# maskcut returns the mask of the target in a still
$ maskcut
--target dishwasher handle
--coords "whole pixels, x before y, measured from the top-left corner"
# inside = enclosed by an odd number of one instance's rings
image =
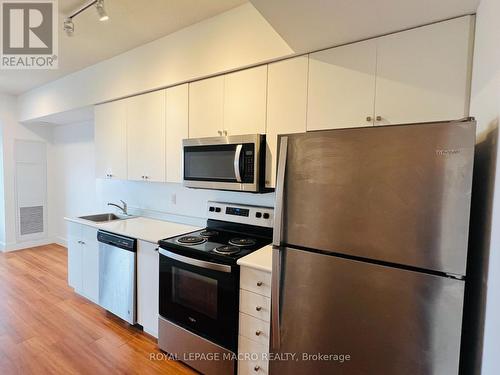
[[[136,252],[136,247],[137,249],[136,243],[137,243],[136,239],[119,235],[101,230],[98,230],[97,234],[97,238],[98,242],[106,244],[111,246],[120,248],[127,251]]]

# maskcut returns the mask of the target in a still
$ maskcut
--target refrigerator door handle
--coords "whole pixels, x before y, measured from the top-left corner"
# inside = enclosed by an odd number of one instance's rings
[[[281,335],[280,306],[280,296],[281,274],[281,249],[273,246],[272,273],[271,298],[271,352],[275,353],[279,351],[281,340],[280,333]]]
[[[283,203],[284,191],[285,175],[286,163],[288,147],[288,137],[285,136],[280,138],[280,148],[279,153],[277,173],[276,184],[276,195],[275,212],[274,219],[275,217],[273,232],[273,245],[279,247],[281,244],[282,235],[283,215]]]
[[[280,296],[281,274],[281,252],[280,248],[282,237],[283,213],[283,202],[286,164],[288,145],[288,137],[281,137],[277,177],[276,190],[275,219],[273,233],[273,251],[272,274],[271,297],[271,347],[273,352],[278,352],[280,345],[280,332],[281,328],[280,315]]]

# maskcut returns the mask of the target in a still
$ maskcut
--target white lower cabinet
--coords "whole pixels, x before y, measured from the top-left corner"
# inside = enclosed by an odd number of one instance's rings
[[[139,240],[137,246],[137,320],[138,324],[142,325],[144,331],[154,337],[158,337],[159,286],[159,257],[157,249],[159,245]]]
[[[77,293],[89,299],[94,302],[98,303],[99,295],[99,257],[97,237],[97,229],[85,225],[74,223],[68,223],[68,282],[70,286],[74,288]]]
[[[268,374],[268,348],[243,336],[240,335],[238,344],[239,348],[240,358],[238,362],[238,375],[255,374]],[[246,355],[242,355],[241,353],[246,353]]]
[[[270,326],[269,322],[264,321],[244,313],[240,313],[239,318],[239,334],[256,342],[260,344],[267,350],[269,349],[270,331]]]
[[[255,269],[250,267],[242,266],[240,276],[240,302],[238,352],[238,375],[251,374],[268,374],[268,366],[270,331],[270,308],[271,304],[270,295],[270,287],[271,273]]]
[[[99,300],[99,245],[97,239],[97,229],[86,225],[70,222],[68,226],[68,283],[77,293],[98,304]],[[137,244],[137,257],[136,261],[137,281],[137,323],[141,325],[146,333],[158,338],[159,284],[159,257],[156,244],[139,240]]]

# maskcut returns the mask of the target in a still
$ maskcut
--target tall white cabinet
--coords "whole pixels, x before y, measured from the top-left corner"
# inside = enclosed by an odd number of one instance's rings
[[[199,81],[194,82],[189,85],[189,138],[196,138],[264,133],[266,129],[266,105],[267,83],[267,65],[253,68]]]
[[[106,178],[127,179],[127,151],[126,128],[126,101],[116,101],[96,106],[95,109],[95,144],[96,176],[99,178]]]
[[[310,55],[307,130],[318,130],[373,125],[373,116],[375,93],[377,54],[377,47],[375,39],[343,46],[311,54]]]
[[[277,154],[277,139],[279,134],[299,133],[306,131],[307,91],[308,73],[308,60],[307,56],[302,56],[270,64],[268,68],[267,122],[266,131],[266,139],[267,143],[266,154],[266,177],[265,181],[266,187],[271,188],[275,187],[276,166]]]
[[[376,125],[384,125],[457,119],[468,116],[469,91],[471,60],[473,41],[472,17],[468,16],[382,37],[377,39],[377,62],[375,108]]]
[[[182,183],[182,140],[188,138],[189,100],[189,91],[188,84],[185,84],[173,87],[166,90],[166,154],[166,182]]]
[[[224,113],[224,76],[219,76],[194,82],[189,84],[189,138],[197,138],[223,136],[224,127],[223,119]]]
[[[143,326],[143,330],[153,336],[158,337],[159,286],[159,262],[158,245],[144,241],[139,240],[137,244],[137,320],[139,324]]]
[[[166,138],[165,115],[165,91],[161,90],[127,99],[127,151],[128,179],[133,180],[137,180],[159,182],[164,182],[166,177],[165,155],[166,151],[165,142]]]
[[[266,104],[267,82],[267,66],[262,66],[224,75],[224,131],[229,135],[262,134],[266,133]]]

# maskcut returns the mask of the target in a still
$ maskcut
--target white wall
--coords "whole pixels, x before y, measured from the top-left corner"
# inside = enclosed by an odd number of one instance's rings
[[[259,63],[288,55],[294,53],[283,40],[251,4],[247,3],[241,6],[119,55],[25,93],[19,97],[20,114],[19,120],[24,122],[44,116],[66,111],[178,83]]]
[[[14,139],[34,140],[38,141],[49,142],[51,137],[51,128],[49,127],[30,125],[22,125],[17,120],[17,102],[16,97],[0,94],[0,122],[2,126],[3,169],[3,201],[0,205],[4,205],[4,219],[0,219],[0,232],[4,232],[3,240],[0,244],[0,249],[14,249],[17,247],[16,238],[16,229],[15,220],[16,216],[15,191],[15,180],[14,175],[15,171],[14,158]],[[3,224],[4,229],[1,228]]]
[[[496,0],[482,0],[478,9],[476,21],[476,31],[471,102],[471,113],[478,121],[477,143],[475,167],[470,253],[470,282],[474,283],[474,290],[469,292],[472,319],[466,329],[471,329],[470,348],[466,352],[477,351],[477,359],[469,364],[467,373],[490,375],[500,374],[500,247],[500,164],[497,157],[498,133],[500,114],[500,24],[497,19],[500,12],[500,2]],[[484,318],[484,341],[482,336]],[[487,305],[484,310],[484,299]],[[482,371],[480,370],[482,358]]]
[[[76,216],[98,212],[98,201],[96,192],[94,152],[94,122],[87,122],[78,124],[59,126],[53,127],[52,144],[50,155],[50,161],[51,169],[49,177],[51,182],[49,193],[49,222],[51,226],[51,235],[58,243],[64,243],[66,239],[66,224],[64,220],[64,216]]]

